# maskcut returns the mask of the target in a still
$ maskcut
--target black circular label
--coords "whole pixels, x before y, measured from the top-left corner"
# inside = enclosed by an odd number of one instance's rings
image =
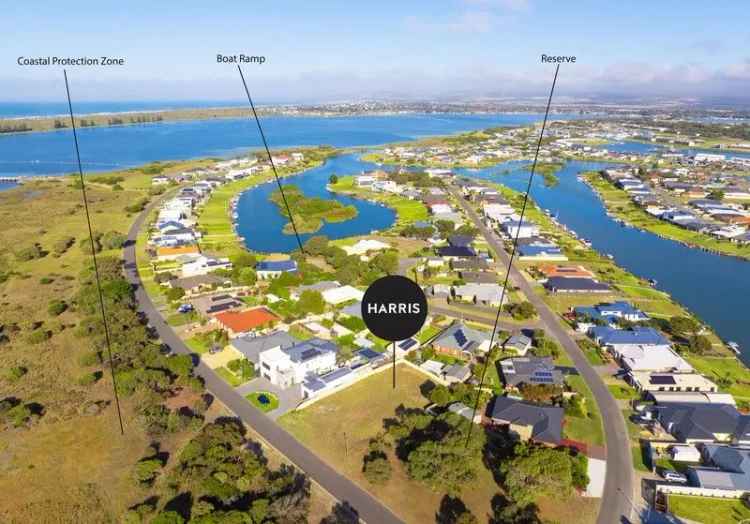
[[[414,281],[406,277],[397,275],[393,275],[379,278],[369,286],[363,297],[361,310],[363,319],[368,329],[379,338],[390,341],[398,341],[406,339],[414,335],[422,328],[427,316],[427,302],[424,292]]]

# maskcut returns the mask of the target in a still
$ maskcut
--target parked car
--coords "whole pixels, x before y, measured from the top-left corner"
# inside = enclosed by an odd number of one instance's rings
[[[677,483],[684,484],[688,483],[688,479],[685,475],[673,470],[661,470],[661,475],[666,481]]]
[[[179,313],[184,314],[192,312],[194,308],[193,308],[192,304],[187,304],[187,303],[179,306],[178,311]]]

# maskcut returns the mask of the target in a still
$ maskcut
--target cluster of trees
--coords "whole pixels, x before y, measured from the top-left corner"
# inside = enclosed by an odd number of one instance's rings
[[[657,320],[658,323],[656,327],[662,329],[674,337],[683,341],[686,348],[690,351],[697,354],[702,355],[712,352],[712,345],[711,341],[706,335],[702,334],[704,328],[698,321],[691,317],[679,316],[673,316],[667,321]]]
[[[179,507],[179,510],[165,509],[157,514],[153,498],[127,512],[123,520],[127,523],[155,522],[164,523],[182,523],[188,521],[203,524],[226,522],[260,523],[265,522],[305,522],[309,509],[309,481],[291,467],[283,466],[277,470],[269,469],[265,460],[246,439],[244,428],[239,420],[225,418],[204,426],[199,433],[184,446],[178,456],[176,465],[165,480],[171,491],[179,494],[181,504],[167,503],[165,507]],[[136,467],[136,476],[150,483],[160,474],[159,456],[151,456],[140,461]]]
[[[512,459],[504,461],[501,466],[503,477],[503,482],[506,492],[510,494],[515,502],[524,505],[531,503],[540,495],[546,495],[555,497],[568,496],[573,488],[584,489],[588,485],[589,479],[587,473],[588,464],[587,457],[582,454],[576,454],[564,449],[555,449],[527,443],[520,443],[515,446]]]
[[[509,304],[504,307],[507,312],[515,319],[520,320],[525,320],[530,319],[536,316],[537,312],[533,305],[529,301],[525,301],[517,303]]]
[[[147,205],[148,205],[149,201],[148,197],[144,197],[136,200],[132,203],[126,206],[125,206],[124,210],[128,213],[138,213],[144,210]]]
[[[388,457],[387,452],[392,446],[390,441],[382,434],[381,434],[370,440],[368,447],[368,453],[363,460],[363,474],[368,481],[374,484],[384,484],[389,481],[392,475],[392,467]]]
[[[122,275],[121,260],[113,257],[100,257],[98,263],[113,358],[114,370],[118,392],[125,398],[138,393],[138,411],[147,431],[156,434],[165,431],[175,431],[187,424],[187,418],[200,418],[199,414],[185,412],[181,413],[173,412],[162,405],[164,399],[174,393],[176,389],[185,387],[197,392],[203,392],[203,384],[193,373],[193,362],[189,355],[166,355],[159,344],[151,338],[135,309],[135,302],[132,288]],[[98,290],[92,266],[87,266],[80,275],[80,287],[74,301],[83,317],[74,334],[90,343],[90,351],[82,356],[80,362],[92,365],[103,362],[102,356],[106,349],[106,339],[100,310]]]
[[[489,392],[481,391],[471,385],[464,383],[454,383],[449,386],[441,385],[437,385],[431,389],[428,395],[431,402],[444,406],[456,402],[460,402],[468,406],[473,407],[479,399],[479,407],[484,406],[489,402],[491,396]],[[477,395],[480,395],[478,400]]]
[[[543,357],[550,356],[556,359],[561,354],[561,350],[558,344],[553,340],[547,337],[543,329],[535,329],[532,333],[532,339],[534,346],[532,350],[533,354],[538,357]]]
[[[121,249],[127,239],[126,235],[115,231],[109,231],[105,233],[94,232],[93,238],[94,240],[94,252],[99,254],[102,250]],[[91,238],[85,237],[79,243],[79,247],[85,254],[90,255],[92,250],[91,247]]]
[[[411,184],[418,188],[435,187],[444,187],[444,183],[438,178],[431,178],[426,173],[422,172],[408,171],[404,170],[402,171],[394,172],[389,174],[389,178],[393,181],[399,184]]]
[[[394,274],[398,268],[398,252],[391,250],[383,251],[374,256],[369,262],[363,262],[358,255],[348,255],[342,248],[330,244],[328,238],[324,236],[313,236],[306,242],[304,248],[306,253],[312,256],[322,256],[335,271],[331,277],[343,284],[359,284],[366,285],[387,274]]]
[[[435,228],[431,226],[423,227],[418,227],[414,224],[410,224],[401,229],[400,235],[406,238],[415,238],[425,240],[432,237],[435,231]]]
[[[387,457],[386,449],[393,447],[396,457],[403,462],[410,478],[425,484],[434,490],[456,495],[467,485],[476,480],[482,464],[482,450],[485,444],[484,431],[473,431],[469,436],[469,424],[463,419],[449,412],[435,417],[419,409],[407,409],[402,406],[396,409],[395,418],[384,421],[385,431],[371,441],[368,453],[364,459],[363,472],[370,482],[381,483],[386,482],[390,477],[391,468]]]

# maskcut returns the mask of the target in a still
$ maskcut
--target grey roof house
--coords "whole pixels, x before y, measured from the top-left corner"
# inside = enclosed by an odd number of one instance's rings
[[[277,331],[267,335],[256,337],[242,336],[232,339],[231,345],[243,354],[247,360],[257,365],[259,361],[259,356],[261,352],[277,347],[281,349],[286,349],[294,345],[299,342],[285,331]]]
[[[529,440],[552,445],[559,445],[562,438],[563,409],[558,407],[536,405],[506,397],[495,397],[489,410],[488,415],[493,424],[507,426],[509,431],[523,440]]]
[[[514,357],[505,359],[500,362],[503,379],[507,388],[518,388],[521,384],[558,386],[563,384],[563,375],[561,371],[556,368],[551,357]]]

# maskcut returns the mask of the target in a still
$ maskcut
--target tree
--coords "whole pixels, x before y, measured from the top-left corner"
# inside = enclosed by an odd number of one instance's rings
[[[300,311],[304,314],[320,314],[324,312],[325,308],[325,303],[321,293],[315,290],[305,290],[300,295],[297,305]]]
[[[323,255],[327,253],[328,249],[328,245],[329,241],[327,237],[322,235],[313,236],[304,244],[305,252],[313,256]]]
[[[515,500],[520,503],[531,503],[537,495],[566,496],[570,493],[573,483],[571,461],[566,452],[543,447],[529,446],[516,446],[522,450],[514,459],[504,463],[503,469],[506,492],[512,493]]]
[[[437,440],[428,440],[418,444],[414,450],[409,453],[407,460],[407,471],[410,477],[424,483],[436,491],[443,491],[453,495],[458,494],[466,484],[476,480],[481,465],[481,451],[484,446],[486,439],[484,432],[478,431],[473,431],[467,443],[467,425],[456,421],[457,425],[446,434],[444,438]]]
[[[127,239],[125,235],[115,231],[110,231],[102,235],[100,242],[103,248],[106,249],[121,249]]]
[[[250,267],[244,267],[239,270],[237,278],[238,283],[243,286],[252,286],[256,284],[257,280],[257,275],[254,269]]]
[[[233,257],[232,260],[233,267],[241,269],[246,268],[254,268],[257,263],[257,257],[251,253],[245,252],[241,252]]]
[[[694,319],[690,317],[674,316],[669,319],[669,328],[672,334],[686,338],[697,334],[700,329],[700,324]]]
[[[707,196],[708,199],[720,201],[724,199],[725,194],[723,190],[718,189],[714,189],[709,192]]]
[[[446,237],[449,235],[454,233],[455,229],[455,225],[452,221],[446,220],[438,220],[435,225],[442,237]]]
[[[374,256],[370,264],[382,273],[389,274],[393,274],[398,270],[399,260],[398,253],[394,251],[387,251]]]
[[[513,318],[519,320],[524,320],[532,318],[536,315],[536,311],[534,307],[531,303],[527,301],[523,301],[523,302],[511,304],[506,306],[506,310],[510,313]]]
[[[392,472],[392,468],[390,462],[386,456],[378,456],[371,458],[366,458],[364,462],[363,473],[366,479],[373,484],[384,484],[391,478]]]
[[[153,458],[146,458],[137,462],[134,471],[134,477],[136,481],[142,484],[149,485],[153,482],[158,475],[163,465],[160,460]]]
[[[442,385],[436,385],[430,393],[429,397],[431,402],[436,404],[443,405],[447,404],[452,401],[452,395],[450,391],[446,386]]]
[[[712,344],[709,338],[703,335],[695,335],[691,336],[688,342],[690,350],[695,353],[701,355],[705,354],[711,351],[712,347]]]
[[[174,287],[168,289],[165,294],[169,301],[177,301],[181,299],[181,298],[185,296],[185,289],[178,287]]]

